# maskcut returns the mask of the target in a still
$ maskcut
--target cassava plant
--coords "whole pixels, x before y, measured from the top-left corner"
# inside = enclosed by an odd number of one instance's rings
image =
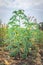
[[[13,11],[13,15],[10,19],[10,23],[9,21],[8,26],[7,39],[6,37],[7,43],[9,43],[7,47],[7,51],[8,49],[10,51],[10,55],[13,56],[17,57],[18,56],[24,58],[24,59],[27,58],[28,53],[31,52],[32,42],[31,43],[32,33],[34,29],[32,31],[31,25],[34,25],[31,23],[30,25],[28,17],[25,15],[24,10],[16,10],[18,11]],[[24,27],[21,27],[21,22],[23,26],[24,24]]]

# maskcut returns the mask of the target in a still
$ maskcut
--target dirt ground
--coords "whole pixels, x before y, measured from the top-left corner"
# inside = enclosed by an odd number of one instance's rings
[[[29,54],[28,58],[23,60],[23,59],[20,58],[20,59],[15,60],[14,57],[10,57],[9,54],[9,52],[8,51],[4,51],[2,46],[1,48],[0,46],[0,65],[43,65],[43,51],[42,47],[41,47],[39,52],[37,53],[36,58],[35,58],[33,54],[35,53],[31,54]]]

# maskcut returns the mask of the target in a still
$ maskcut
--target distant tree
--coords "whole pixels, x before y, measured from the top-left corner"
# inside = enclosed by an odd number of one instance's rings
[[[40,22],[39,25],[39,29],[43,30],[43,22]]]
[[[0,26],[2,24],[2,20],[0,18]]]

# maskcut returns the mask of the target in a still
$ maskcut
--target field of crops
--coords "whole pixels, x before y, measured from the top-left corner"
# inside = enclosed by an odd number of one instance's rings
[[[6,26],[7,27],[4,26],[0,27],[0,65],[43,65],[43,31],[39,29],[39,26],[37,22],[36,24],[36,20],[34,23],[31,22],[29,18],[25,15],[24,10],[16,10],[18,11],[13,11],[13,15],[10,19],[10,20]],[[1,23],[0,25],[2,25]]]

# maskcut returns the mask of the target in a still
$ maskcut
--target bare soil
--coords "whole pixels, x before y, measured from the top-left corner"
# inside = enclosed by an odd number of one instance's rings
[[[42,47],[39,46],[40,48],[35,57],[34,53],[30,54],[29,55],[27,59],[23,59],[19,58],[20,59],[14,59],[14,57],[10,57],[9,54],[9,52],[4,50],[3,47],[0,47],[0,65],[43,65],[43,51]]]

